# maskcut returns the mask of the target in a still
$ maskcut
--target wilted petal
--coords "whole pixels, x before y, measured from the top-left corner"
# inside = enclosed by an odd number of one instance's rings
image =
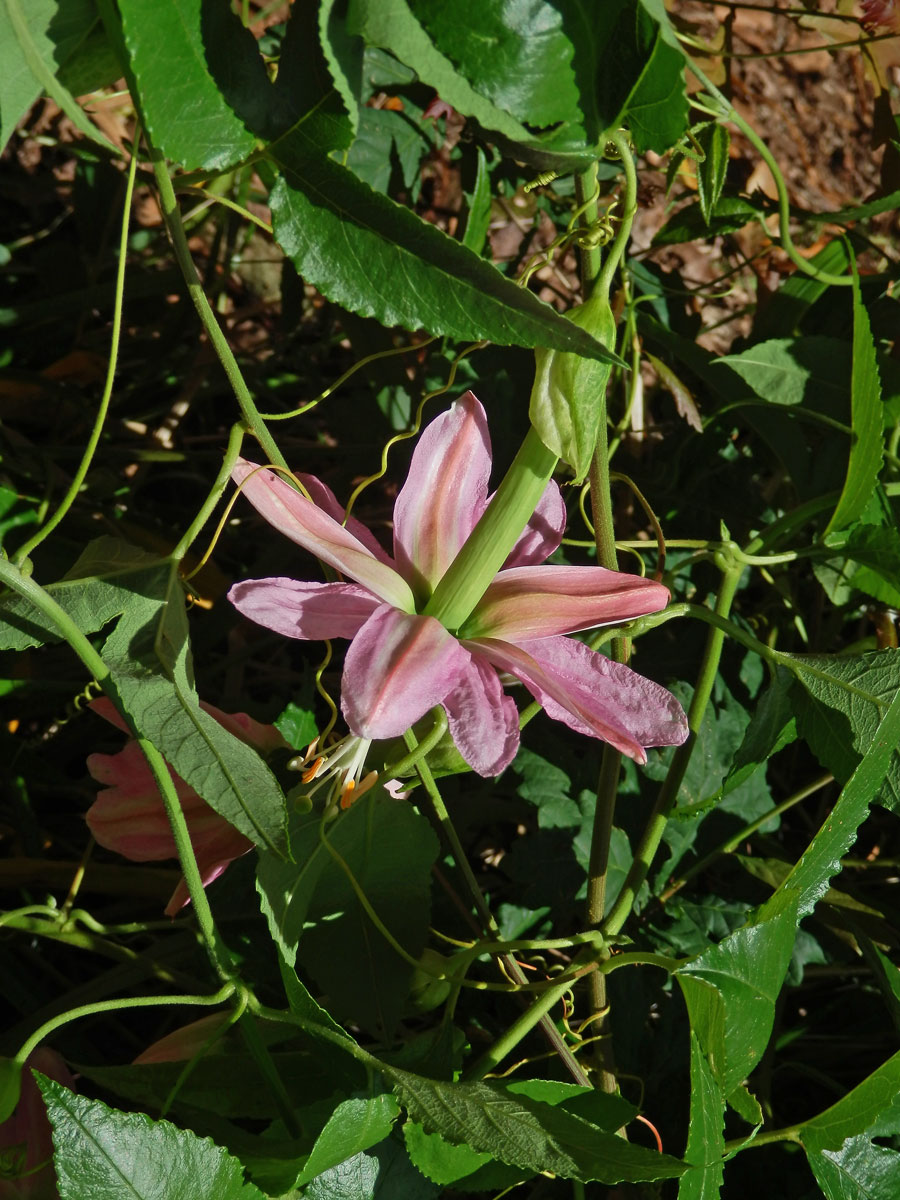
[[[550,716],[578,731],[605,740],[640,763],[646,761],[645,746],[680,745],[689,734],[686,717],[679,703],[666,689],[592,650],[581,642],[562,637],[553,637],[514,645],[488,638],[467,644],[474,653],[482,653],[497,667],[521,679]]]
[[[442,700],[448,719],[450,733],[461,755],[475,771],[486,777],[496,776],[506,768],[515,756],[519,743],[518,711],[513,700],[504,693],[495,669],[482,659],[473,655],[471,665],[455,688]]]
[[[354,639],[346,655],[342,686],[342,711],[350,729],[362,738],[380,739],[399,736],[455,688],[470,662],[470,655],[435,618],[402,613],[388,605],[382,605],[369,619]]]
[[[154,1042],[133,1059],[133,1065],[142,1065],[185,1061],[211,1049],[235,1022],[231,1012],[227,1010],[210,1014],[173,1031]]]
[[[451,409],[431,422],[422,434],[414,451],[408,476],[398,496],[394,511],[394,552],[398,568],[414,587],[429,593],[444,574],[485,509],[491,462],[490,441],[484,409],[472,393],[468,391]]]
[[[0,1125],[0,1158],[3,1168],[0,1178],[0,1197],[4,1200],[58,1200],[59,1195],[52,1158],[54,1149],[51,1129],[43,1096],[32,1073],[32,1068],[75,1092],[75,1080],[60,1055],[48,1046],[42,1045],[32,1051],[23,1064],[20,1095],[14,1113]]]
[[[405,611],[414,612],[414,599],[409,587],[396,571],[336,520],[268,469],[257,469],[257,465],[240,458],[232,473],[233,480],[239,485],[244,483],[242,491],[264,519],[286,536],[334,568],[370,589],[383,600]]]
[[[565,530],[567,518],[566,506],[556,481],[550,480],[536,508],[506,561],[505,568],[539,565],[559,547]]]
[[[245,617],[284,636],[309,640],[337,638],[352,638],[382,601],[370,591],[355,584],[308,582],[276,577],[266,579],[241,581],[229,590],[228,599]]]
[[[543,638],[627,620],[663,609],[669,601],[669,589],[653,581],[599,567],[544,566],[520,567],[500,571],[461,630],[462,637],[487,637],[520,642],[524,639]]]

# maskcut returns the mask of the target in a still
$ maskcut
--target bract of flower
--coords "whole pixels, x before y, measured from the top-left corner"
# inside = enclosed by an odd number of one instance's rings
[[[114,755],[92,753],[86,761],[91,777],[105,786],[86,814],[88,826],[97,843],[133,861],[158,861],[177,857],[176,847],[161,796],[145,758],[136,741],[130,738],[124,748]],[[231,861],[250,850],[253,844],[213,809],[170,768],[170,773],[184,813],[204,887],[222,874]],[[201,701],[201,707],[233,735],[265,754],[286,744],[274,726],[263,725],[244,713],[229,714]],[[91,709],[127,734],[127,728],[110,701],[103,697],[91,703]],[[180,880],[164,912],[173,917],[190,899],[184,879]]]
[[[228,598],[243,615],[283,635],[303,639],[350,638],[342,681],[342,712],[352,733],[371,740],[398,737],[436,704],[444,707],[453,739],[466,761],[483,776],[499,774],[514,757],[519,740],[517,707],[503,691],[498,671],[516,676],[555,718],[581,732],[609,742],[638,761],[646,761],[646,746],[680,744],[689,732],[682,708],[667,690],[564,635],[604,624],[621,622],[665,608],[670,594],[662,584],[598,567],[540,565],[560,545],[567,513],[558,487],[552,480],[511,554],[463,625],[452,631],[421,610],[487,507],[491,454],[485,411],[471,391],[424,430],[412,457],[410,471],[394,506],[393,557],[388,556],[363,525],[346,515],[329,489],[313,476],[298,476],[312,501],[272,472],[240,459],[232,475],[259,513],[278,530],[353,582],[315,583],[284,577],[242,581],[231,588]]]

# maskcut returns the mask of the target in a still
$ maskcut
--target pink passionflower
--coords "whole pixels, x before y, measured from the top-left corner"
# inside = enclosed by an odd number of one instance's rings
[[[136,741],[132,738],[116,755],[92,754],[87,758],[87,767],[94,780],[106,785],[85,816],[96,842],[132,861],[158,861],[177,857],[176,848],[161,796],[145,758]],[[204,887],[222,874],[230,862],[252,849],[252,843],[213,809],[170,768],[170,773],[183,808]],[[228,714],[202,701],[200,706],[234,736],[265,754],[286,744],[274,726],[260,724],[244,713]],[[91,709],[123,731],[129,731],[111,702],[103,697],[91,703]],[[164,912],[173,917],[190,899],[184,879],[180,880]]]
[[[900,10],[895,0],[862,0],[862,24],[869,31],[875,33],[886,30],[895,33],[900,33]]]
[[[354,582],[315,583],[284,577],[239,582],[228,596],[243,615],[283,635],[303,639],[350,638],[342,681],[342,710],[350,731],[367,740],[398,737],[437,704],[444,707],[453,739],[465,760],[483,776],[499,774],[513,759],[519,742],[518,712],[513,700],[504,695],[498,671],[517,677],[552,717],[580,732],[607,741],[640,762],[646,761],[645,746],[680,744],[688,734],[683,709],[665,689],[564,635],[603,624],[616,623],[663,609],[670,595],[662,584],[602,568],[540,565],[560,544],[567,516],[560,491],[552,481],[506,562],[460,629],[450,630],[421,610],[487,507],[491,452],[485,411],[471,391],[423,431],[393,511],[393,558],[363,525],[346,515],[329,488],[311,475],[298,475],[311,500],[270,471],[240,459],[232,476],[261,515],[278,530]]]
[[[58,1053],[46,1046],[39,1046],[30,1054],[23,1067],[20,1098],[12,1117],[0,1125],[0,1200],[58,1200],[59,1194],[52,1158],[53,1152],[52,1134],[43,1097],[32,1074],[32,1068],[70,1089],[74,1089],[74,1078]]]

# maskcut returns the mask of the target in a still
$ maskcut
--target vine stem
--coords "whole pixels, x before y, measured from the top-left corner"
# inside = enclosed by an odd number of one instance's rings
[[[287,463],[258,411],[232,351],[207,298],[190,252],[175,193],[164,156],[147,139],[149,154],[160,195],[162,213],[190,296],[203,326],[230,382],[248,429],[257,440],[271,462],[287,469]]]
[[[8,561],[0,560],[0,581],[29,601],[46,617],[76,654],[121,714],[144,756],[162,797],[198,925],[211,962],[220,978],[231,982],[234,972],[230,956],[219,936],[203,886],[185,817],[167,764],[155,746],[141,735],[119,698],[111,672],[102,658],[65,610],[43,588]]]
[[[228,981],[215,993],[210,995],[184,994],[148,997],[136,997],[95,1002],[69,1010],[52,1018],[40,1026],[21,1046],[15,1057],[15,1061],[23,1063],[35,1048],[57,1029],[72,1021],[85,1017],[136,1008],[180,1005],[191,1006],[216,1006],[223,1003],[238,990],[233,981]]]
[[[629,916],[639,891],[649,872],[691,757],[712,692],[720,661],[725,635],[722,629],[712,626],[709,630],[697,682],[688,712],[689,737],[675,752],[671,765],[657,797],[619,896],[600,927],[605,937],[610,938],[619,933]],[[743,564],[730,560],[725,566],[715,605],[715,615],[726,620],[744,569]]]
[[[125,272],[127,255],[129,222],[137,165],[137,154],[133,151],[127,174],[120,236],[112,322],[110,351],[104,387],[94,424],[80,463],[66,493],[55,512],[37,532],[18,549],[15,558],[17,564],[24,563],[35,548],[43,542],[63,520],[79,494],[96,451],[109,408],[117,365],[121,331]],[[135,152],[140,135],[139,127],[135,135]]]
[[[588,927],[599,927],[605,911],[609,856],[621,762],[621,753],[607,743],[603,748],[597,790],[589,860],[585,917]],[[582,286],[586,301],[596,296],[608,297],[614,274],[626,250],[637,199],[637,175],[626,136],[618,130],[611,137],[625,174],[624,214],[615,238],[602,265],[598,251],[589,246],[582,250],[581,265]],[[597,440],[589,474],[592,520],[598,564],[610,570],[618,569],[609,472],[608,424],[605,388],[595,400],[600,409]],[[609,1032],[608,1016],[598,1017],[598,1038],[594,1045],[601,1089],[611,1094],[617,1090]],[[579,204],[586,204],[585,213],[588,221],[597,220],[596,182],[597,161],[576,178],[576,196]],[[589,980],[590,1012],[605,1014],[608,1008],[606,977],[595,971]],[[614,639],[609,657],[622,664],[627,656],[625,639]]]
[[[499,939],[500,932],[492,913],[479,886],[427,761],[423,758],[417,761],[416,768],[423,786],[430,799],[434,813],[458,866],[464,877],[473,901],[486,930]],[[543,994],[536,1004],[529,1007],[523,1017],[539,1008],[532,1022],[521,1030],[516,1041],[509,1042],[509,1031],[495,1044],[504,1046],[501,1058],[536,1024],[540,1024],[542,1031],[576,1082],[584,1086],[590,1086],[590,1080],[548,1014],[555,1003],[572,985],[571,978],[563,990],[545,1008],[540,1008],[550,992]],[[512,955],[503,955],[502,960],[507,973],[516,983],[524,984],[528,982],[521,968]],[[411,755],[417,750],[418,742],[412,730],[408,730],[403,736]],[[512,1028],[519,1027],[517,1021]]]
[[[771,171],[776,186],[778,201],[779,232],[783,249],[792,261],[800,270],[827,285],[850,286],[853,282],[852,275],[838,275],[819,269],[805,259],[795,246],[790,231],[790,203],[785,180],[778,164],[768,147],[752,126],[739,114],[731,103],[706,75],[694,60],[685,55],[687,64],[709,94],[721,107],[717,110],[709,109],[713,116],[722,117],[736,125],[752,144]]]

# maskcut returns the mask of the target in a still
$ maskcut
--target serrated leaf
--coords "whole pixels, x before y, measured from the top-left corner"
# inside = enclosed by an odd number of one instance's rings
[[[808,1152],[808,1162],[827,1200],[895,1200],[897,1193],[897,1182],[900,1177],[900,1152],[873,1144],[864,1134],[849,1139],[838,1151]]]
[[[697,174],[698,196],[703,217],[707,224],[710,222],[723,189],[729,160],[730,136],[726,127],[715,121],[700,133],[698,140],[706,156],[698,165]]]
[[[134,592],[139,589],[146,573],[167,562],[116,538],[104,536],[89,543],[75,564],[60,582],[48,585],[45,589],[68,614],[84,633],[93,633],[124,612]],[[21,650],[47,642],[58,642],[62,639],[55,626],[48,622],[36,605],[16,593],[8,592],[0,596],[0,648]]]
[[[527,1170],[496,1162],[489,1153],[475,1151],[467,1144],[453,1145],[437,1133],[426,1132],[421,1124],[408,1119],[403,1126],[404,1140],[411,1160],[420,1172],[431,1181],[444,1187],[450,1185],[467,1192],[475,1190],[496,1190],[511,1186],[528,1178],[530,1174]]]
[[[715,1200],[719,1196],[724,1174],[724,1102],[721,1089],[709,1065],[696,1033],[691,1029],[690,1049],[691,1096],[689,1126],[685,1158],[692,1166],[679,1182],[678,1200]]]
[[[799,1131],[802,1142],[809,1151],[838,1151],[846,1140],[862,1133],[875,1123],[879,1115],[890,1106],[900,1090],[900,1051],[828,1109],[802,1124]]]
[[[411,0],[411,10],[427,31],[438,50],[451,61],[477,93],[528,126],[543,127],[579,119],[579,97],[572,68],[573,46],[565,31],[560,6],[537,0],[524,6],[517,0],[503,0],[487,5],[478,0],[460,0],[450,7],[441,0]]]
[[[388,1093],[368,1098],[350,1098],[339,1104],[317,1138],[304,1167],[296,1182],[298,1187],[308,1183],[317,1176],[376,1145],[388,1136],[394,1121],[400,1112],[394,1096]]]
[[[627,1142],[562,1109],[526,1097],[496,1083],[448,1083],[423,1078],[392,1068],[387,1071],[398,1097],[413,1119],[429,1131],[436,1131],[450,1143],[467,1145],[508,1164],[533,1172],[550,1171],[559,1176],[607,1183],[644,1181],[679,1177],[686,1169],[686,1163]]]
[[[441,1190],[422,1176],[411,1163],[402,1145],[390,1137],[372,1150],[358,1154],[320,1175],[304,1189],[304,1200],[435,1200]]]
[[[364,41],[348,31],[342,5],[336,0],[324,0],[318,14],[320,45],[336,90],[349,117],[350,129],[355,136],[359,123],[365,49]],[[291,20],[296,21],[301,14],[293,9]]]
[[[361,34],[369,44],[388,50],[399,60],[415,70],[421,80],[434,87],[444,101],[463,114],[474,117],[486,128],[495,130],[515,141],[529,141],[530,133],[519,121],[476,91],[446,56],[438,49],[405,0],[350,0],[347,25],[350,32]]]
[[[125,1193],[133,1200],[159,1200],[161,1179],[165,1181],[165,1200],[265,1200],[258,1188],[244,1181],[242,1164],[208,1138],[202,1139],[165,1121],[153,1121],[144,1114],[119,1112],[96,1100],[89,1100],[44,1077],[36,1075],[53,1129],[55,1153],[54,1160],[61,1200],[120,1200]]]
[[[143,572],[120,620],[101,650],[119,697],[141,735],[152,742],[176,771],[210,806],[254,842],[281,856],[286,850],[286,803],[278,783],[257,752],[234,736],[200,708],[193,680],[184,597],[176,560],[168,560]]]
[[[791,691],[799,731],[821,762],[842,782],[848,779],[879,729],[879,725],[900,685],[900,650],[886,649],[855,656],[793,655],[788,664],[798,679]],[[896,762],[890,765],[881,802],[889,806],[897,803],[900,796],[900,773]]]
[[[330,1005],[337,1016],[350,1015],[369,1029],[392,1031],[411,985],[413,967],[401,959],[369,919],[345,871],[320,837],[321,814],[309,813],[297,818],[291,828],[292,847],[297,863],[286,863],[266,853],[260,856],[258,885],[271,932],[289,964],[298,959],[329,996]],[[429,924],[431,867],[438,853],[438,842],[428,823],[408,804],[392,799],[382,790],[374,787],[327,828],[328,841],[349,869],[379,919],[408,953],[417,958],[425,944]]]
[[[224,170],[248,156],[257,144],[255,128],[263,121],[272,89],[254,37],[227,5],[208,4],[200,0],[123,0],[119,3],[124,37],[146,127],[157,149],[185,167]]]
[[[270,195],[275,236],[301,276],[330,299],[353,312],[379,320],[383,324],[468,340],[486,339],[499,344],[554,347],[604,361],[616,360],[614,354],[529,292],[506,279],[496,268],[405,208],[371,189],[345,168],[319,153],[300,127],[268,148],[282,174]]]
[[[879,794],[889,769],[896,769],[896,748],[900,742],[900,690],[896,690],[890,705],[867,748],[864,757],[843,789],[835,805],[801,858],[791,871],[782,886],[799,893],[799,917],[811,912],[817,901],[827,891],[831,879],[840,869],[840,861],[855,839],[857,830],[867,815],[870,803]]]
[[[853,324],[851,385],[852,439],[846,478],[838,503],[825,532],[846,528],[858,517],[869,502],[881,468],[884,450],[882,433],[883,419],[880,381],[873,338],[868,314],[861,300],[858,274],[853,274]]]
[[[736,931],[676,973],[687,1003],[692,1025],[725,1096],[744,1080],[762,1056],[771,1033],[775,1004],[791,958],[797,921],[798,895],[786,890],[775,894],[759,912],[755,921]],[[697,981],[705,986],[698,990]]]

